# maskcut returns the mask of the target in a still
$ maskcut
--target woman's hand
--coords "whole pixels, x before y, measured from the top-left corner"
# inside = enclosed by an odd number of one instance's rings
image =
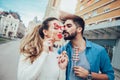
[[[64,51],[57,57],[58,59],[58,64],[61,69],[66,69],[68,62],[68,57],[66,53],[66,51]]]

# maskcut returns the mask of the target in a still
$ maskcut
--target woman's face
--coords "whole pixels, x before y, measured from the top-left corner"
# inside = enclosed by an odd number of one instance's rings
[[[62,37],[62,23],[61,22],[57,20],[52,20],[54,21],[50,21],[49,23],[48,36],[56,41],[59,41]]]

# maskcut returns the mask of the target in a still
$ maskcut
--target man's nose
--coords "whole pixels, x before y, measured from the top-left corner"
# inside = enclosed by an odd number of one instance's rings
[[[65,26],[62,26],[61,29],[62,31],[62,35],[65,30],[66,30]]]

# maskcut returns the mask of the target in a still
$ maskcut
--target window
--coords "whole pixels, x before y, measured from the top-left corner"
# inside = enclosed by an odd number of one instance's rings
[[[0,15],[0,21],[2,17]]]
[[[87,14],[85,14],[84,17],[85,20],[89,18],[89,15]]]
[[[80,0],[80,2],[83,2],[83,0]]]
[[[4,29],[5,34],[7,30],[8,29]]]
[[[97,15],[97,11],[95,10],[94,10],[91,15],[93,17]]]
[[[120,20],[120,17],[116,17],[115,20]]]
[[[10,14],[9,17],[10,18],[11,18]]]
[[[109,12],[110,10],[110,8],[106,8],[105,7],[104,12]]]
[[[84,6],[81,6],[80,9],[80,11],[84,9]]]
[[[87,1],[87,6],[91,5],[92,1],[90,0]]]
[[[95,0],[95,2],[101,1],[99,0]]]
[[[57,0],[54,0],[53,3],[53,7],[55,7],[56,1]]]
[[[91,13],[89,13],[89,18],[91,18]]]
[[[112,0],[110,1],[114,1],[116,0]]]
[[[8,26],[4,27],[7,28],[8,28]]]
[[[12,26],[12,31],[14,29]]]

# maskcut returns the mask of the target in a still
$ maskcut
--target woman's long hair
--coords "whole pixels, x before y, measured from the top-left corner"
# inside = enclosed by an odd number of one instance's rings
[[[20,53],[26,56],[26,59],[25,60],[29,59],[32,64],[39,55],[40,57],[40,55],[42,51],[42,44],[43,46],[42,42],[43,44],[43,39],[41,38],[39,34],[39,30],[41,26],[42,25],[39,25],[35,27],[32,32],[27,34],[22,40],[20,46]]]

